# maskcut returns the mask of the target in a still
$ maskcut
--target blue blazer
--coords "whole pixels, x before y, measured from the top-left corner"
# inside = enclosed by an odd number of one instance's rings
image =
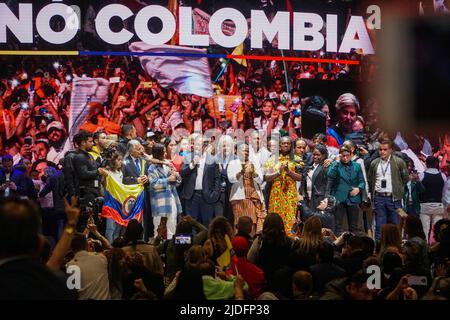
[[[353,161],[349,162],[352,169],[351,176],[349,177],[344,166],[341,162],[334,161],[328,169],[327,175],[329,179],[328,182],[328,190],[331,195],[335,197],[338,202],[343,203],[348,199],[354,204],[360,204],[362,201],[362,195],[365,188],[365,183],[362,171],[360,165]],[[355,187],[360,188],[360,193],[356,196],[352,197],[348,195]]]

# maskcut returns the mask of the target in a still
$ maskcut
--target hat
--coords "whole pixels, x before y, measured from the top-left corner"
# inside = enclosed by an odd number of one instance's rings
[[[246,256],[249,249],[249,245],[247,239],[241,236],[236,236],[232,241],[232,245],[235,252],[238,257],[241,256]]]
[[[358,100],[355,95],[354,95],[351,93],[345,93],[341,95],[337,99],[335,107],[337,111],[340,111],[341,108],[347,106],[351,106],[351,105],[355,106],[357,113],[360,109],[360,105]]]
[[[66,132],[66,130],[64,126],[61,122],[57,121],[54,121],[49,124],[48,124],[47,128],[47,132],[50,132],[51,129],[56,129],[60,130],[64,132]]]

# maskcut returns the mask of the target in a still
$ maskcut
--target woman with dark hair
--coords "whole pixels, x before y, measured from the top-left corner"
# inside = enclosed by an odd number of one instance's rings
[[[322,144],[318,144],[315,148],[313,152],[313,163],[311,167],[303,174],[303,185],[302,190],[306,197],[309,206],[313,211],[319,206],[321,201],[324,200],[325,196],[328,178],[327,175],[327,169],[324,165],[324,161],[328,158],[328,152],[326,147]]]
[[[120,152],[116,151],[111,155],[111,157],[106,160],[106,169],[105,174],[109,175],[119,183],[122,183],[123,175],[122,168],[123,160],[123,156]],[[106,225],[105,236],[111,244],[116,238],[123,236],[125,229],[124,227],[114,221],[114,219],[108,216],[104,215],[105,214],[102,210],[102,215],[106,220]],[[103,185],[105,186],[105,180],[102,181]]]
[[[329,193],[336,198],[339,204],[336,211],[335,224],[337,234],[341,235],[343,223],[347,221],[348,230],[343,230],[355,233],[361,231],[362,228],[360,224],[362,213],[359,207],[363,200],[362,195],[366,189],[366,185],[361,167],[359,164],[352,160],[352,152],[350,148],[346,146],[342,146],[339,151],[339,161],[334,161],[328,169],[327,174],[329,179],[328,183]]]
[[[163,265],[160,257],[156,249],[153,245],[148,244],[143,241],[143,234],[144,230],[140,222],[134,219],[129,222],[127,227],[125,231],[125,240],[126,246],[122,248],[125,253],[129,255],[133,254],[137,252],[141,253],[143,256],[145,266],[151,271],[156,273],[163,274]]]
[[[263,226],[262,234],[255,239],[247,255],[248,260],[258,266],[263,270],[266,277],[268,287],[274,286],[274,275],[276,271],[285,267],[289,266],[292,243],[291,237],[286,236],[285,225],[281,216],[276,213],[269,213],[266,217]]]
[[[422,262],[424,267],[427,268],[429,267],[428,246],[425,235],[423,231],[423,227],[421,221],[417,216],[413,216],[409,215],[405,220],[405,233],[407,236],[408,241],[413,242],[420,246],[422,254]]]
[[[233,238],[233,231],[232,227],[226,218],[222,216],[220,216],[213,219],[209,227],[208,236],[208,240],[205,242],[204,247],[210,259],[216,263],[221,270],[228,270],[231,263],[231,259],[230,250],[232,248],[231,241]]]
[[[266,130],[267,136],[270,136],[272,131],[277,132],[283,128],[283,120],[279,116],[279,111],[274,108],[274,102],[270,99],[266,99],[263,104],[261,116],[254,119],[254,126],[256,130]]]
[[[150,187],[151,206],[155,230],[155,234],[167,231],[167,239],[171,239],[176,230],[177,217],[182,211],[181,205],[176,187],[181,184],[181,177],[172,165],[170,166],[166,164],[154,163],[149,166],[148,172]],[[165,150],[164,145],[157,143],[152,147],[153,158],[157,160],[163,161]]]
[[[285,234],[291,234],[296,217],[298,200],[297,181],[301,180],[300,168],[303,164],[299,157],[291,155],[292,143],[290,137],[285,136],[280,139],[280,153],[271,156],[264,166],[265,172],[264,180],[267,182],[273,182],[270,193],[268,211],[277,213],[283,218],[285,229]]]

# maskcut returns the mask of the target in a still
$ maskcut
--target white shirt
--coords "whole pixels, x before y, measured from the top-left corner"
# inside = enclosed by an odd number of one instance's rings
[[[204,168],[205,166],[206,158],[204,155],[200,160],[199,165],[198,163],[197,175],[195,183],[195,190],[202,190],[202,185]],[[191,163],[190,167],[192,165]]]
[[[390,164],[391,156],[390,156],[387,162],[381,159],[377,169],[376,175],[375,190],[377,192],[388,193],[392,193],[393,189],[392,188],[392,180]],[[382,180],[386,180],[386,187],[384,188],[381,187],[381,182]],[[383,177],[383,171],[381,170],[385,170],[385,174]]]
[[[313,164],[313,169],[308,171],[306,184],[308,196],[310,200],[312,196],[312,177],[314,173],[319,165],[314,163]]]
[[[72,265],[80,267],[81,283],[81,287],[78,291],[80,300],[92,299],[97,300],[106,300],[110,299],[108,273],[108,265],[107,258],[101,254],[88,252],[84,250],[76,253],[73,260],[69,261],[67,265],[68,266]]]
[[[110,174],[117,182],[122,183],[123,177],[123,172],[120,170],[116,171],[111,171]]]
[[[4,192],[4,196],[7,197],[10,195],[10,189],[9,187],[5,189]],[[10,175],[12,174],[8,173],[5,173],[5,182],[9,182],[10,180]]]

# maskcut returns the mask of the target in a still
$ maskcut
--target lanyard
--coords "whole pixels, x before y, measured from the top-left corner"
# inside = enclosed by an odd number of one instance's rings
[[[380,163],[383,179],[384,177],[385,179],[385,176],[387,172],[391,160],[389,158],[389,161],[388,161],[386,166],[384,168],[382,162],[381,160]]]

